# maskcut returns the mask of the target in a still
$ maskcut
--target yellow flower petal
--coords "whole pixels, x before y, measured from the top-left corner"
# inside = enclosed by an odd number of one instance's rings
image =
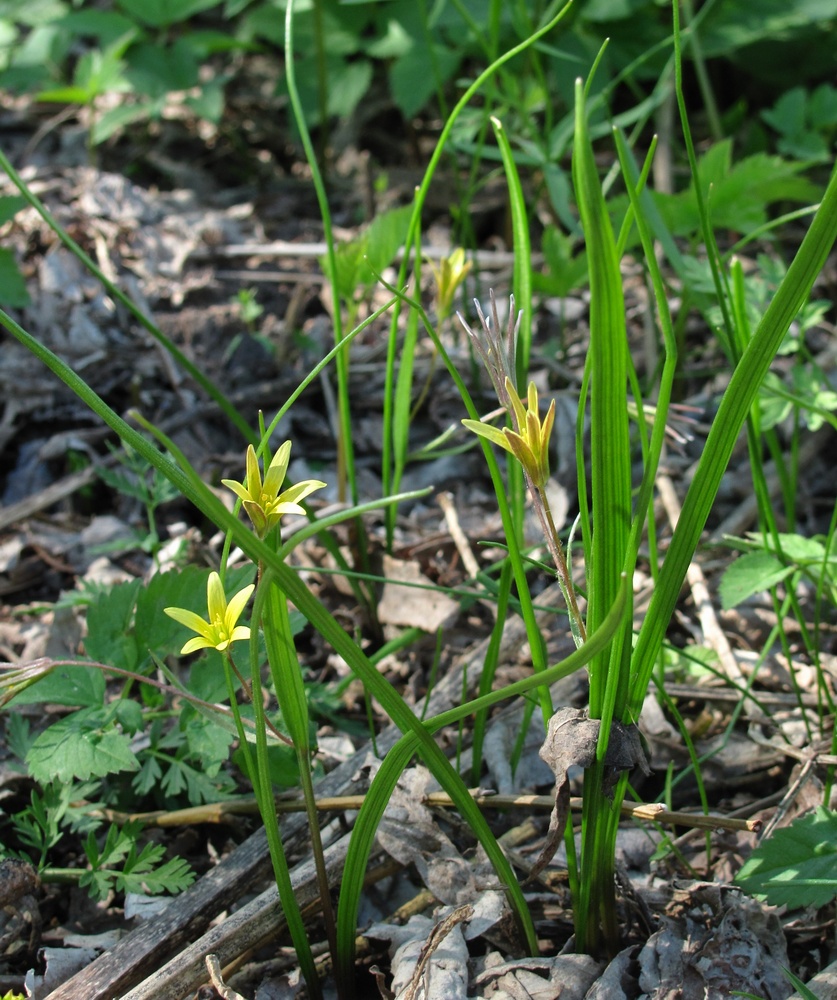
[[[228,631],[232,632],[238,619],[241,615],[255,589],[255,585],[252,584],[247,586],[233,596],[227,606],[224,617],[224,621]]]
[[[243,501],[250,501],[250,494],[242,484],[234,480],[222,479],[221,483],[231,490]]]
[[[285,441],[273,457],[265,477],[263,492],[268,498],[275,498],[286,477],[291,447],[291,441]]]
[[[194,637],[185,643],[181,650],[181,655],[187,655],[199,649],[206,648],[213,648],[214,644],[207,639],[200,637]]]

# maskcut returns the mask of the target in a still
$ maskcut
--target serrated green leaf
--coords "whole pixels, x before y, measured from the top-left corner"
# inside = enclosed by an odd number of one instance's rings
[[[107,870],[95,869],[83,872],[79,879],[79,887],[87,889],[91,898],[101,902],[107,899],[112,885],[115,879],[115,873]]]
[[[126,870],[116,875],[116,888],[121,891],[130,892],[143,892],[149,895],[157,895],[168,892],[174,894],[183,890],[195,881],[195,874],[186,861],[179,857],[173,858],[156,869],[146,870],[147,865],[141,864],[143,856],[142,854],[133,871]]]
[[[788,827],[777,830],[774,834],[762,842],[742,868],[735,880],[749,894],[764,896],[771,905],[785,905],[792,909],[810,906],[824,906],[837,896],[837,814],[819,806],[814,812],[795,821]]]
[[[129,738],[113,728],[99,729],[103,716],[101,710],[83,709],[55,723],[37,737],[27,755],[26,760],[31,776],[42,784],[56,779],[66,783],[75,778],[85,780],[93,776],[100,777],[123,771],[136,771],[139,767],[139,762],[131,750]]]
[[[149,755],[145,756],[140,769],[132,780],[132,788],[138,795],[143,796],[158,785],[162,776],[162,769],[159,762],[155,757]]]
[[[799,565],[814,564],[820,563],[825,558],[825,549],[822,541],[816,538],[810,538],[794,533],[779,533],[778,537],[782,552],[786,559]],[[748,532],[748,537],[753,538],[758,544],[762,544],[762,537]],[[767,545],[771,552],[775,551],[772,538],[768,538]]]
[[[201,766],[209,778],[215,776],[220,767],[228,758],[230,745],[233,740],[233,733],[217,724],[217,718],[208,718],[201,715],[193,715],[184,725],[184,733],[189,754],[193,758],[201,762]]]
[[[719,588],[723,609],[728,610],[755,594],[768,589],[780,582],[793,572],[793,567],[784,566],[778,559],[766,552],[756,551],[739,557],[725,570]]]
[[[143,715],[141,706],[135,701],[127,699],[122,699],[115,703],[115,707],[116,719],[124,732],[132,736],[143,728]]]

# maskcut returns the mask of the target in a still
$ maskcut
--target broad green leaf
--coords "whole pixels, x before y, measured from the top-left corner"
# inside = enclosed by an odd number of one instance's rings
[[[119,584],[97,597],[88,610],[87,622],[88,634],[85,640],[85,652],[93,660],[123,669],[134,670],[138,661],[138,650],[133,628],[134,611],[138,595],[142,588],[142,581],[136,580]]]
[[[784,393],[785,386],[780,377],[774,372],[768,372],[760,389],[758,398],[760,425],[763,432],[776,426],[786,419],[792,411],[793,405]]]
[[[363,59],[355,62],[346,62],[329,67],[328,76],[329,85],[328,92],[328,114],[337,117],[347,117],[352,113],[368,90],[372,81],[373,69],[371,61]]]
[[[825,558],[825,549],[823,543],[817,538],[810,538],[794,533],[779,533],[778,538],[781,550],[785,558],[799,565],[814,564],[820,563]],[[753,533],[748,533],[748,537],[761,542],[760,537]],[[773,540],[768,538],[767,545],[770,550],[774,551]]]
[[[156,117],[162,110],[164,102],[161,98],[158,102],[145,102],[137,104],[121,104],[107,111],[95,121],[91,129],[91,141],[94,146],[103,142],[129,125],[133,123]]]
[[[267,748],[268,765],[272,783],[277,787],[288,788],[298,788],[300,778],[297,756],[294,748],[284,745],[274,745]],[[247,758],[240,748],[233,753],[233,762],[248,779],[252,779],[247,766]]]
[[[752,45],[772,36],[785,39],[800,31],[810,32],[812,27],[819,22],[832,21],[837,17],[837,0],[759,0],[758,5],[740,1],[716,4],[711,12],[703,21],[700,35],[701,45],[705,57],[736,53],[745,46]]]
[[[811,126],[817,128],[827,128],[837,124],[837,89],[830,84],[824,82],[811,93],[808,105],[808,120]]]
[[[766,897],[770,905],[785,905],[792,909],[810,906],[820,907],[829,904],[837,895],[837,814],[819,806],[814,812],[794,821],[790,826],[778,830],[771,836],[762,842],[742,868],[735,880],[747,893]]]
[[[209,777],[214,777],[220,767],[228,758],[230,745],[233,740],[233,734],[217,724],[216,720],[194,714],[184,724],[184,734],[190,757],[199,761]],[[187,710],[194,712],[194,708]]]
[[[2,196],[0,199],[0,225],[8,221],[20,210],[26,206],[26,200],[20,196]]]
[[[748,232],[767,221],[767,208],[778,201],[817,202],[819,190],[800,174],[805,164],[785,160],[780,157],[760,153],[732,163],[732,140],[725,140],[711,147],[699,160],[698,173],[700,189],[707,198],[712,222],[717,227],[725,227],[741,232]],[[655,195],[655,201],[669,229],[676,235],[690,235],[699,232],[700,222],[693,181],[689,189],[675,195]]]
[[[749,553],[736,559],[724,572],[719,589],[724,610],[729,610],[753,595],[766,590],[780,582],[793,572],[793,567],[785,566],[769,553],[761,551]]]
[[[173,24],[187,19],[194,14],[220,5],[221,0],[119,0],[119,6],[136,21],[157,28],[167,27]]]
[[[370,266],[379,272],[390,264],[398,251],[404,244],[413,207],[408,205],[378,214],[366,230],[367,246],[367,258]],[[376,279],[370,274],[371,281]]]
[[[183,91],[199,85],[199,62],[192,48],[187,41],[181,39],[168,47],[147,43],[134,46],[127,55],[127,66],[125,74],[136,92],[152,99],[162,97],[172,91]]]
[[[103,777],[117,772],[138,770],[139,762],[131,750],[129,737],[112,728],[101,730],[98,726],[102,720],[102,710],[83,709],[55,723],[37,737],[27,755],[26,762],[34,780],[44,783],[54,780],[68,782],[75,778],[85,780],[91,777]]]
[[[419,112],[436,92],[437,88],[447,82],[459,66],[462,55],[460,50],[439,45],[433,45],[433,65],[438,76],[428,70],[431,64],[429,54],[426,48],[417,46],[412,47],[393,62],[389,72],[390,87],[392,96],[405,118],[409,119]]]
[[[803,87],[799,86],[785,92],[776,102],[772,108],[761,112],[761,118],[778,132],[787,135],[797,133],[805,119],[805,112],[808,98],[806,91]]]
[[[107,46],[126,34],[132,31],[136,33],[138,29],[135,22],[114,10],[89,9],[87,10],[77,10],[60,19],[57,23],[68,30],[75,36],[91,36],[97,39],[101,45]]]
[[[24,278],[19,269],[12,251],[5,249],[0,249],[0,300],[5,305],[10,307],[21,308],[30,304],[30,298]]]

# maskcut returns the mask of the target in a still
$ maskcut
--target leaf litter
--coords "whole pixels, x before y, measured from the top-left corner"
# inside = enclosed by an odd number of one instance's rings
[[[780,967],[789,963],[787,943],[802,942],[822,959],[826,953],[815,910],[775,910],[727,885],[752,851],[754,835],[729,831],[715,833],[710,859],[690,831],[670,841],[695,872],[715,873],[718,883],[691,878],[673,854],[637,855],[639,868],[625,867],[623,922],[633,943],[606,965],[571,953],[522,958],[506,925],[500,888],[451,819],[426,807],[427,774],[417,767],[406,772],[378,838],[381,847],[419,877],[441,906],[431,916],[417,915],[399,930],[380,921],[365,930],[369,940],[387,940],[397,949],[385,976],[394,995],[462,997],[720,997],[742,987],[772,998],[790,994]],[[292,348],[285,322],[302,307],[315,354],[328,336],[324,305],[305,253],[269,286],[260,276],[276,264],[270,256],[250,255],[247,272],[265,293],[264,332],[281,354],[280,367],[243,330],[230,300],[241,281],[224,278],[224,246],[266,243],[274,235],[248,191],[233,205],[223,193],[157,192],[109,171],[56,165],[29,174],[63,223],[86,235],[101,267],[133,290],[137,298],[212,374],[269,411],[295,385],[309,360],[304,348]],[[2,659],[12,663],[77,652],[83,641],[79,614],[67,609],[39,610],[91,571],[96,533],[84,534],[101,514],[114,519],[119,537],[138,512],[114,496],[107,501],[121,509],[86,514],[75,504],[66,457],[70,449],[103,459],[100,432],[71,396],[12,343],[4,339],[0,381],[4,506],[15,520],[3,523],[1,583],[5,601],[0,618]],[[38,292],[24,318],[32,332],[75,364],[107,399],[136,399],[155,421],[172,430],[203,476],[229,474],[234,438],[179,374],[30,212],[18,217],[13,237]],[[713,809],[771,816],[778,790],[785,825],[795,818],[795,803],[823,801],[821,776],[815,769],[796,785],[802,767],[786,747],[817,753],[806,736],[810,724],[792,701],[770,715],[788,739],[755,744],[753,728],[733,726],[729,688],[710,675],[689,674],[674,698],[688,724]],[[446,578],[461,583],[456,543],[436,510],[418,505],[399,526],[401,544],[419,554],[387,564],[383,622],[443,630],[450,651],[442,666],[451,672],[487,625],[486,617],[411,585]],[[584,767],[598,736],[577,706],[552,719],[543,754],[553,771],[554,805],[547,831],[539,818],[527,849],[528,888],[547,952],[566,947],[569,922],[557,872],[546,855],[556,844],[572,801],[573,766]],[[35,905],[46,912],[40,957],[30,949],[49,986],[28,973],[33,995],[44,995],[68,974],[61,963],[89,964],[92,951],[72,946],[72,911],[91,933],[99,925],[122,926],[125,916],[113,900],[99,911],[82,906],[79,895],[27,888],[5,904],[32,934]],[[473,549],[478,538],[498,539],[496,517],[478,463],[468,460],[434,466],[435,487],[447,487]],[[773,606],[743,578],[730,578],[747,600],[721,617],[723,632],[730,636],[737,680],[750,683],[755,667],[745,647],[757,648],[776,622]],[[637,766],[640,792],[670,767],[687,770],[689,755],[668,714],[650,728],[641,720],[655,774],[645,776],[635,731],[617,735],[625,754],[610,763],[614,772]],[[813,698],[815,682],[792,624],[792,660],[770,662],[747,700],[747,722],[765,723],[752,706],[790,692],[791,674],[801,679],[803,697]],[[333,461],[324,395],[304,399],[287,425],[308,461]],[[373,449],[379,430],[371,403],[381,384],[380,342],[359,342],[355,389],[364,444]],[[745,465],[731,471],[723,516],[742,536],[752,515]],[[440,379],[417,426],[429,440],[446,427],[456,399]],[[98,557],[99,574],[135,579],[151,572],[147,558],[134,555]],[[682,648],[706,642],[709,624],[685,603],[678,624]],[[815,494],[830,471],[820,438],[801,464]],[[675,488],[680,488],[701,445],[697,436],[668,461]],[[504,651],[500,677],[522,676],[529,663],[520,644]],[[566,355],[577,366],[585,351],[582,300]],[[0,791],[8,805],[20,794],[21,776],[4,762]],[[313,570],[311,580],[325,598],[354,615],[349,602]],[[514,773],[497,779],[503,791],[546,788],[533,768],[528,789]],[[426,651],[408,666],[420,696],[430,658]],[[507,748],[515,723],[491,727],[489,737]],[[318,224],[288,217],[281,222],[302,232],[314,241]],[[719,606],[717,567],[705,567],[712,605]],[[233,854],[244,832],[239,824],[221,844],[221,853]],[[677,796],[691,808],[698,798],[686,775]],[[43,723],[43,709],[23,706],[20,713],[36,727]],[[572,441],[572,400],[558,431]],[[711,394],[696,386],[693,401],[699,409],[711,404]],[[650,913],[655,927],[643,932],[639,912]],[[817,963],[797,956],[798,969],[814,972]],[[193,850],[219,850],[207,836]],[[380,486],[373,473],[367,480],[369,496]],[[214,550],[198,535],[190,536],[208,553]],[[253,364],[264,377],[252,387]],[[167,525],[175,532],[182,510]],[[561,487],[574,498],[572,481]]]

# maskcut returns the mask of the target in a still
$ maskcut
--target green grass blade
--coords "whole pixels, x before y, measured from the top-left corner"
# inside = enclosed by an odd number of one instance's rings
[[[277,888],[299,964],[307,986],[314,997],[321,997],[320,983],[303,918],[293,888],[275,809],[267,750],[267,732],[264,703],[262,695],[260,655],[255,635],[251,635],[250,648],[251,681],[256,727],[256,749],[258,781],[252,782],[263,820]],[[263,579],[257,590],[253,611],[253,622],[264,621],[265,609],[275,597],[271,583]],[[266,621],[264,632],[268,647],[280,641]]]
[[[377,828],[399,776],[419,749],[417,734],[411,733],[402,737],[387,754],[373,781],[356,821],[348,852],[338,908],[338,953],[346,971],[352,970],[358,910],[369,854]],[[609,645],[624,616],[629,590],[628,577],[623,577],[617,599],[598,632],[588,636],[587,642],[561,662],[538,675],[533,675],[499,690],[484,695],[425,721],[428,734],[510,698],[525,694],[543,684],[551,684],[587,664],[592,657]],[[518,884],[514,881],[506,884],[507,890]]]
[[[494,60],[473,82],[459,99],[445,122],[414,200],[414,206],[405,243],[409,249],[417,239],[420,232],[422,211],[431,184],[441,158],[456,121],[472,99],[482,87],[502,66],[532,45],[558,25],[570,9],[571,4],[567,3],[558,13],[529,37]],[[406,452],[407,446],[403,441],[396,445],[393,438],[394,433],[393,420],[396,349],[400,309],[396,306],[392,319],[388,344],[384,402],[382,445],[382,472],[383,492],[387,494],[393,492],[394,455],[398,447]],[[410,254],[405,252],[396,283],[398,289],[406,288]],[[387,543],[391,546],[391,536]]]
[[[643,477],[635,504],[629,544],[623,569],[631,575],[635,566],[644,527],[653,494],[655,480],[665,437],[666,423],[677,363],[677,346],[665,286],[654,248],[654,238],[643,211],[641,199],[644,188],[644,178],[650,165],[654,149],[653,143],[645,167],[635,188],[632,178],[626,185],[634,212],[634,221],[637,226],[654,292],[660,326],[664,342],[665,359],[657,394],[655,420],[643,463]],[[619,159],[625,178],[631,178],[632,157],[622,132],[614,130]],[[641,400],[637,398],[641,426],[644,420],[641,406]],[[623,722],[631,721],[623,718]]]
[[[289,99],[312,176],[324,229],[333,305],[334,342],[338,346],[344,338],[341,309],[341,299],[337,279],[337,263],[329,203],[318,161],[306,122],[296,83],[293,40],[294,0],[287,0],[285,23],[285,70]],[[345,500],[345,487],[347,480],[353,503],[358,501],[358,495],[351,428],[351,411],[349,395],[349,360],[347,352],[340,352],[337,357],[336,366],[338,389],[338,410],[340,425],[340,435],[338,443],[338,494],[341,501]]]
[[[576,135],[573,158],[574,183],[588,252],[590,275],[590,348],[591,478],[592,517],[591,564],[588,569],[588,628],[595,632],[612,605],[619,588],[631,520],[631,473],[627,402],[628,368],[627,341],[621,276],[614,237],[600,185],[587,128],[582,82],[576,81]],[[612,708],[614,694],[605,695],[611,683],[621,687],[618,677],[609,678],[609,655],[604,653],[590,664],[590,714],[601,719],[608,700]]]
[[[515,373],[518,391],[522,393],[528,377],[532,332],[532,281],[531,244],[527,211],[521,182],[508,137],[500,121],[492,116],[491,122],[500,152],[506,177],[511,215],[514,257],[513,284],[515,299],[515,307],[523,312],[518,332]]]
[[[785,277],[776,292],[732,376],[708,435],[700,462],[683,504],[683,508],[634,652],[631,686],[631,713],[638,716],[651,673],[691,559],[697,546],[736,440],[764,378],[789,326],[807,299],[837,236],[837,173],[836,169],[832,174],[821,204]]]
[[[588,255],[590,287],[590,344],[588,356],[590,405],[592,536],[588,541],[588,632],[596,632],[615,599],[619,589],[631,525],[631,475],[627,399],[629,365],[622,282],[616,244],[600,184],[587,125],[584,93],[580,79],[576,84],[576,128],[573,155],[573,178]],[[629,608],[611,647],[598,654],[590,663],[590,717],[601,719],[596,763],[585,771],[579,899],[575,900],[574,919],[579,945],[587,954],[599,953],[602,928],[608,950],[614,952],[618,938],[614,900],[614,850],[618,812],[605,794],[603,766],[613,716],[622,717],[628,692],[631,616]]]
[[[296,573],[282,562],[271,548],[247,529],[203,483],[196,483],[120,417],[59,358],[37,341],[0,309],[0,323],[80,397],[123,440],[166,476],[200,511],[222,530],[229,532],[246,555],[253,561],[271,569],[280,588],[323,637],[346,662],[402,732],[411,732],[417,737],[417,747],[434,776],[472,827],[503,884],[508,886],[510,900],[528,947],[536,953],[537,941],[530,914],[511,868],[490,828],[475,806],[462,779],[411,709],[328,611],[311,593]]]

